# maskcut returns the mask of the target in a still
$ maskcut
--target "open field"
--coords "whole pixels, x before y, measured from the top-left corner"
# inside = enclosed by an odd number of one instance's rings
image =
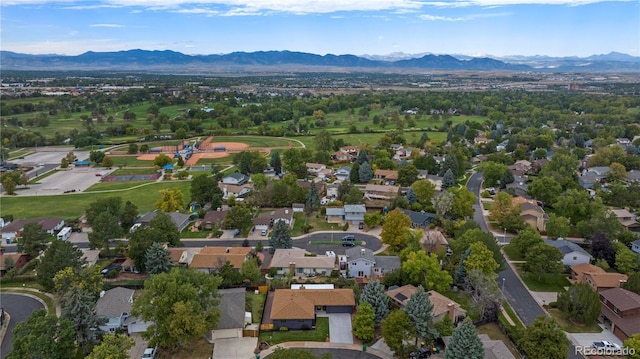
[[[111,191],[118,190],[123,190],[136,188],[140,186],[150,184],[148,183],[153,183],[156,181],[146,181],[134,181],[116,182],[118,181],[110,182],[100,182],[93,185],[84,191],[85,193],[88,192]]]
[[[54,214],[58,217],[67,218],[77,218],[83,214],[88,204],[100,198],[111,197],[122,197],[124,201],[131,199],[134,204],[138,207],[140,213],[148,212],[154,209],[154,205],[161,197],[159,192],[161,189],[174,188],[179,188],[182,192],[186,203],[190,198],[190,181],[162,181],[132,189],[119,191],[105,192],[78,193],[59,196],[42,196],[22,197],[2,196],[2,210],[3,214],[11,214],[16,218],[25,218],[46,217]]]

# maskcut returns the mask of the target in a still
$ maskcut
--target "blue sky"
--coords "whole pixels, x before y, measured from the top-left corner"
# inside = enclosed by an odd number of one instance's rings
[[[2,0],[0,8],[0,49],[33,54],[58,54],[75,55],[88,51],[114,51],[134,49],[179,51],[188,54],[221,54],[240,51],[288,50],[323,54],[385,55],[393,52],[508,56],[513,55],[586,56],[614,51],[640,56],[640,1],[558,0],[302,0],[113,0],[87,1],[60,0]]]

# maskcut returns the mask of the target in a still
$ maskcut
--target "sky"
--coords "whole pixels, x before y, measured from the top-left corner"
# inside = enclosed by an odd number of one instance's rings
[[[290,50],[319,54],[387,55],[392,53],[421,54],[425,53],[482,56],[538,55],[583,57],[615,51],[640,57],[640,1],[636,0],[305,0],[108,0],[86,1],[64,0],[0,0],[0,49],[22,53],[76,55],[89,51],[104,52],[136,49],[153,50],[171,50],[189,54],[225,54],[238,51]]]

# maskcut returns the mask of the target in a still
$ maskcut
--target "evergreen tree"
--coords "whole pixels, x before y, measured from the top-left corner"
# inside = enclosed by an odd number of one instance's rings
[[[89,351],[89,347],[94,344],[100,331],[99,326],[107,322],[106,320],[97,316],[96,309],[96,302],[94,301],[93,294],[75,285],[66,293],[61,302],[61,317],[72,322],[76,335],[76,341],[86,355]]]
[[[18,252],[24,252],[30,260],[31,259],[36,258],[41,251],[46,249],[49,236],[42,228],[42,224],[35,222],[25,223],[22,233],[22,238],[18,241],[17,248]]]
[[[504,189],[505,187],[506,189],[506,185],[509,184],[513,183],[515,181],[514,176],[511,170],[509,169],[507,169],[502,175],[500,179],[500,187]]]
[[[370,280],[364,287],[362,292],[360,296],[360,303],[369,303],[375,311],[375,325],[379,326],[383,319],[388,315],[389,311],[389,305],[388,298],[385,293],[383,285],[377,280]]]
[[[433,343],[438,338],[438,334],[433,325],[433,317],[432,313],[433,309],[433,305],[429,299],[429,295],[424,290],[423,286],[418,286],[416,292],[412,295],[404,308],[404,310],[410,318],[415,330],[416,340],[416,345],[418,337],[427,343]]]
[[[171,262],[169,256],[169,252],[159,243],[155,242],[145,251],[145,265],[146,271],[150,274],[167,273],[171,268]]]
[[[408,188],[410,189],[406,192],[405,196],[408,201],[410,205],[412,205],[417,202],[417,197],[415,191],[414,192],[413,188]]]
[[[308,212],[311,212],[318,209],[320,206],[320,201],[318,189],[314,181],[311,181],[311,183],[308,191],[306,195],[306,203],[305,207]]]
[[[466,318],[458,328],[454,332],[445,352],[445,359],[484,359],[484,347],[473,324],[469,318]]]
[[[454,273],[453,280],[454,285],[461,289],[466,287],[468,282],[468,274],[465,268],[464,263],[466,259],[470,256],[471,252],[471,247],[468,247],[465,251],[461,256],[460,261],[457,268]]]
[[[444,174],[442,181],[441,187],[441,191],[444,191],[454,186],[455,186],[455,178],[453,173],[451,169],[448,169]]]
[[[275,249],[283,248],[286,249],[292,248],[292,241],[289,228],[287,224],[283,221],[277,221],[275,227],[274,231],[269,239],[270,251],[271,253],[275,252]]]
[[[356,163],[357,162],[360,165],[364,164],[363,163],[368,161],[368,159],[367,154],[365,149],[361,149],[358,154]]]
[[[359,174],[360,166],[357,162],[352,164],[352,167],[349,175],[349,179],[351,183],[360,183],[360,176]]]
[[[439,175],[443,176],[446,172],[447,170],[451,170],[454,177],[456,179],[459,175],[458,170],[459,172],[459,166],[458,161],[456,156],[452,154],[449,154],[445,156],[444,163],[442,163],[440,170]]]
[[[279,152],[275,151],[271,156],[270,165],[275,171],[276,174],[278,175],[282,173],[282,163]]]
[[[353,321],[353,333],[356,338],[363,340],[364,343],[370,342],[374,339],[375,319],[375,312],[373,308],[368,302],[363,302],[358,305],[356,314]]]
[[[359,171],[359,177],[360,183],[367,183],[373,178],[374,174],[373,170],[368,162],[365,162],[360,166]]]

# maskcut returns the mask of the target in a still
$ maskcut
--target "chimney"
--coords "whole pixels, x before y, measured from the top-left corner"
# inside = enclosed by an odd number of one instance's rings
[[[451,320],[455,323],[455,316],[456,318],[455,311],[455,305],[452,303],[450,303],[447,305],[448,309],[448,314]]]
[[[295,262],[290,262],[289,265],[290,272],[291,274],[295,274]]]
[[[365,248],[361,248],[361,254],[364,255],[365,255],[366,251]]]

